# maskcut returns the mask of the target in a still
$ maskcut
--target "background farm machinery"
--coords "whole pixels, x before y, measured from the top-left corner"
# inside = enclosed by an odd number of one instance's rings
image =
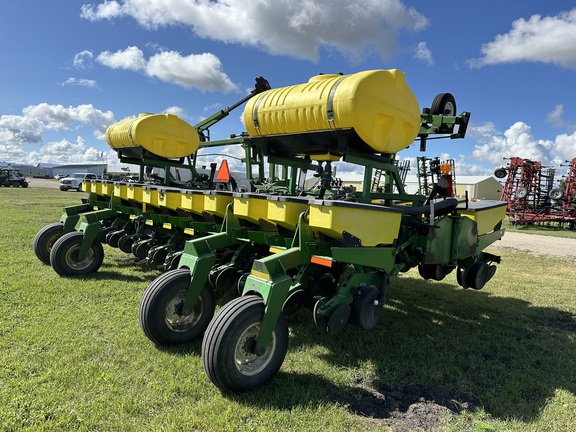
[[[499,201],[470,202],[451,197],[453,164],[423,161],[428,171],[420,173],[430,187],[428,193],[407,194],[402,180],[408,166],[397,163],[396,154],[418,138],[422,151],[430,138],[464,138],[470,113],[456,114],[456,102],[450,93],[440,93],[422,113],[401,72],[393,70],[313,77],[308,83],[279,89],[262,86],[233,107],[246,102],[243,115],[246,132],[227,140],[211,141],[205,136],[206,126],[229,113],[227,109],[195,128],[199,147],[240,145],[245,152],[246,181],[233,182],[225,164],[205,177],[195,174],[195,158],[187,145],[176,157],[147,139],[146,133],[134,142],[134,124],[120,122],[108,128],[108,142],[121,156],[141,166],[140,180],[146,179],[148,166],[162,166],[166,173],[162,184],[91,181],[83,186],[89,194],[83,205],[67,207],[61,221],[41,229],[34,242],[36,255],[62,275],[79,275],[96,271],[102,263],[104,242],[167,270],[148,286],[140,302],[139,319],[144,334],[158,346],[186,343],[204,334],[202,354],[206,374],[223,391],[242,391],[263,383],[277,373],[289,346],[286,317],[304,305],[311,309],[313,322],[323,331],[336,335],[349,321],[364,329],[373,329],[381,315],[390,279],[416,266],[424,279],[441,280],[453,270],[462,288],[481,289],[493,276],[500,258],[483,250],[501,237],[506,204]],[[357,166],[365,175],[361,190],[347,187],[333,175],[333,164],[340,160]],[[170,168],[190,169],[192,181],[177,185],[168,175]],[[236,293],[235,298],[215,313],[216,300],[222,293]],[[311,173],[317,180],[313,187],[306,186],[306,176]],[[163,123],[155,129],[174,130],[174,126]],[[120,137],[115,130],[131,136],[130,140]]]
[[[506,167],[498,168],[494,173],[497,178],[505,179],[500,200],[508,202],[506,212],[512,225],[533,224],[552,224],[572,229],[576,228],[576,158],[567,162],[568,172],[559,186],[555,186],[555,179],[556,169],[549,167],[545,167],[539,162],[517,157],[511,157]]]

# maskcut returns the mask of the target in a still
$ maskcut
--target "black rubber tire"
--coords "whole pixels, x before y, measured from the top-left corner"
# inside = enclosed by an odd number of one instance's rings
[[[564,196],[564,192],[559,188],[554,188],[550,190],[548,194],[548,197],[553,200],[561,200]]]
[[[288,346],[288,327],[282,312],[276,323],[273,335],[262,356],[251,353],[249,344],[255,344],[264,314],[265,306],[261,298],[254,295],[247,295],[233,300],[222,307],[208,326],[202,344],[202,357],[205,370],[210,380],[221,390],[227,392],[241,392],[262,384],[271,379],[279,370],[284,360]]]
[[[94,240],[90,246],[86,256],[82,261],[78,261],[77,254],[83,240],[83,233],[75,231],[63,235],[53,245],[50,255],[50,263],[55,272],[62,276],[80,276],[96,272],[102,264],[104,257],[104,251],[102,245],[98,240]]]
[[[142,260],[147,258],[148,254],[148,253],[152,247],[152,246],[150,242],[138,241],[140,242],[135,242],[132,247],[132,252],[137,259]]]
[[[508,173],[508,171],[504,168],[499,168],[494,171],[494,176],[501,179],[507,177]]]
[[[490,269],[487,263],[481,261],[477,261],[465,271],[464,275],[466,286],[478,290],[482,289],[485,285],[487,281],[491,278]]]
[[[449,93],[439,93],[434,99],[432,103],[431,110],[431,115],[438,115],[457,116],[456,102],[453,95]]]
[[[54,244],[63,234],[64,228],[64,224],[57,222],[45,226],[39,230],[34,239],[33,244],[33,249],[38,259],[45,264],[50,265],[50,253]]]
[[[118,241],[118,247],[122,252],[127,253],[131,253],[132,251],[132,247],[136,240],[136,238],[130,235],[123,235]]]
[[[123,230],[116,230],[118,231],[113,231],[107,234],[106,239],[106,243],[110,246],[116,248],[118,247],[118,243],[120,238],[126,234]]]
[[[97,238],[102,244],[106,244],[106,238],[109,232],[113,231],[113,228],[109,227],[104,227],[106,228],[101,228],[98,233]]]
[[[528,193],[528,189],[524,187],[519,187],[516,192],[516,198],[519,199],[523,199],[527,197]]]
[[[359,288],[359,294],[355,296],[351,305],[351,309],[350,322],[365,330],[373,329],[377,324],[383,312],[383,305],[375,304],[379,297],[379,291],[376,286],[370,285],[372,286],[363,286]]]
[[[190,342],[203,334],[214,314],[215,306],[215,301],[212,288],[206,283],[191,314],[185,315],[180,313],[188,290],[191,276],[189,268],[180,268],[163,273],[150,284],[144,293],[140,303],[139,312],[139,322],[144,333],[154,344],[165,346],[181,344]]]

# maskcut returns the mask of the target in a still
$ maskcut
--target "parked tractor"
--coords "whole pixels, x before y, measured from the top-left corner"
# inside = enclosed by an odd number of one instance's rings
[[[0,186],[7,187],[16,187],[14,188],[20,187],[27,188],[29,185],[29,183],[18,169],[8,168],[0,168]]]

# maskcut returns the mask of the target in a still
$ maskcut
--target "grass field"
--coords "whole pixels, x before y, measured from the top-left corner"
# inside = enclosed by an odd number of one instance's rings
[[[126,254],[105,245],[105,261],[99,272],[81,279],[62,278],[35,257],[31,244],[38,229],[59,219],[63,206],[79,203],[83,194],[31,187],[27,189],[0,189],[0,431],[298,431],[437,430],[468,431],[573,431],[576,425],[576,267],[574,262],[505,252],[498,273],[483,291],[462,290],[451,273],[443,282],[425,282],[412,270],[392,282],[382,320],[375,329],[365,332],[351,325],[334,338],[317,330],[307,309],[289,318],[291,340],[288,354],[279,375],[268,384],[241,395],[221,395],[205,376],[200,357],[200,341],[170,349],[157,349],[143,334],[138,323],[138,307],[142,293],[159,272],[136,266]]]

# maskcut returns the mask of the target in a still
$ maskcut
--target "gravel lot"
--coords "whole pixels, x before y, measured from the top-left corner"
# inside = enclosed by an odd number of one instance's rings
[[[576,261],[576,239],[571,239],[507,231],[502,239],[489,246],[492,248],[532,253],[538,255],[550,256],[566,258],[570,260]],[[26,178],[30,183],[30,187],[59,188],[59,180],[51,179]],[[74,193],[70,191],[66,193]]]
[[[28,177],[26,179],[29,183],[29,187],[54,188],[57,189],[59,188],[59,181],[55,179],[54,179],[32,178]]]
[[[537,255],[558,257],[576,261],[576,239],[564,238],[532,234],[529,234],[507,231],[501,240],[496,242],[488,247],[514,251],[528,252]]]

